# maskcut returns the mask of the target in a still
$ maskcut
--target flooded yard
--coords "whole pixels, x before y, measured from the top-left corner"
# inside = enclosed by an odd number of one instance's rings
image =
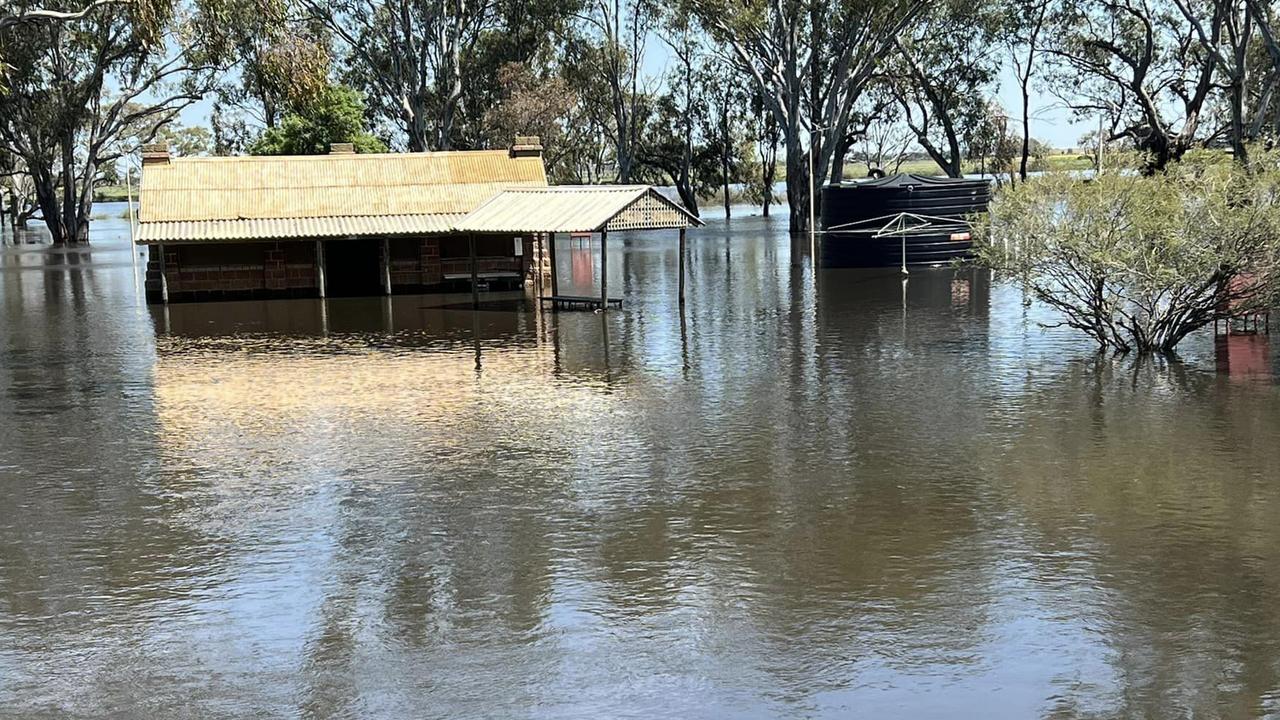
[[[678,306],[673,233],[610,237],[609,288],[627,301],[620,313],[542,313],[520,293],[493,295],[475,312],[464,295],[145,306],[134,277],[124,220],[97,221],[92,247],[57,251],[36,244],[0,247],[0,717],[879,718],[1280,717],[1280,392],[1274,346],[1253,341],[1239,360],[1221,357],[1210,334],[1191,338],[1180,361],[1098,360],[1088,339],[1040,324],[1053,318],[983,272],[820,271],[793,258],[784,218],[719,220],[689,234],[688,305]],[[561,292],[590,293],[599,264],[588,244],[560,252]]]

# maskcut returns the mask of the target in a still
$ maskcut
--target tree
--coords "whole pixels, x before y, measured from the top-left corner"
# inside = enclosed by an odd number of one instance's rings
[[[455,125],[463,98],[464,59],[471,55],[482,33],[495,23],[496,0],[300,0],[308,18],[321,24],[338,43],[347,63],[346,81],[366,93],[373,115],[399,128],[410,152],[454,149]]]
[[[1248,131],[1246,112],[1249,99],[1250,45],[1254,38],[1254,4],[1243,0],[1202,0],[1194,5],[1186,0],[1172,0],[1191,27],[1204,52],[1211,58],[1218,72],[1225,77],[1229,112],[1229,135],[1236,160],[1247,165],[1248,144],[1253,140]],[[1206,4],[1210,8],[1206,14],[1203,9]]]
[[[186,107],[200,100],[215,76],[229,29],[204,11],[204,5],[187,6],[134,3],[101,5],[76,23],[44,23],[22,26],[22,43],[13,43],[13,25],[0,35],[15,61],[7,92],[0,97],[0,148],[22,158],[32,178],[40,211],[55,244],[87,242],[93,187],[100,167],[154,137],[157,130]]]
[[[95,0],[80,8],[73,10],[63,10],[19,7],[11,10],[4,6],[10,3],[0,4],[0,32],[19,23],[43,21],[63,22],[82,18],[98,7],[105,5],[117,3],[121,0]]]
[[[684,207],[696,216],[700,215],[698,197],[703,186],[695,172],[695,162],[700,159],[695,151],[695,131],[705,124],[706,105],[703,101],[698,81],[707,55],[700,38],[687,16],[677,12],[665,15],[661,36],[670,49],[675,60],[675,66],[665,78],[665,92],[657,98],[655,116],[647,128],[648,134],[642,150],[644,162],[667,173]]]
[[[774,190],[778,159],[778,147],[780,140],[780,131],[776,116],[769,110],[758,88],[754,88],[751,104],[759,163],[761,168],[759,196],[763,217],[769,217],[771,204],[776,200]]]
[[[608,122],[603,124],[613,141],[618,183],[630,184],[637,167],[638,154],[647,94],[641,86],[642,66],[648,37],[657,12],[650,0],[594,0],[587,4],[588,11],[581,16],[582,35],[568,47],[571,59],[581,70],[595,75],[606,91]],[[599,100],[596,95],[585,95],[585,99],[592,102]]]
[[[176,123],[170,123],[160,128],[156,134],[154,142],[167,146],[172,154],[178,157],[191,157],[211,155],[216,151],[212,132],[208,128],[201,126],[183,126]]]
[[[333,143],[352,143],[357,153],[372,153],[387,152],[386,144],[365,130],[364,103],[356,90],[342,86],[331,86],[310,101],[286,114],[278,127],[267,128],[250,148],[251,155],[307,155],[328,154]]]
[[[933,7],[905,38],[895,41],[896,57],[888,63],[887,84],[903,112],[903,120],[915,133],[918,143],[949,177],[962,177],[965,139],[983,119],[983,98],[997,75],[996,55],[990,52],[997,18],[984,4],[968,2],[945,2]]]
[[[0,152],[0,217],[11,227],[17,229],[26,229],[28,221],[36,211],[35,193],[31,177],[21,158],[11,154]]]
[[[1028,176],[1029,162],[1032,152],[1030,97],[1030,90],[1043,40],[1043,34],[1049,23],[1053,0],[1032,0],[1028,2],[1013,2],[1004,7],[1001,21],[1004,43],[1012,63],[1020,94],[1021,111],[1022,142],[1019,169],[1020,179],[1026,180]]]
[[[1246,169],[1232,163],[1181,163],[1158,175],[1106,174],[1085,184],[1063,173],[1031,179],[997,195],[975,235],[980,260],[1028,288],[1033,296],[1061,313],[1063,325],[1086,333],[1103,351],[1171,352],[1191,333],[1213,322],[1228,308],[1244,313],[1274,302],[1280,266],[1280,168],[1270,156]]]
[[[728,0],[690,0],[690,9],[717,42],[723,45],[726,58],[752,79],[778,124],[785,149],[791,228],[795,233],[808,227],[809,175],[810,154],[819,177],[840,177],[843,158],[835,156],[835,143],[824,143],[824,138],[844,136],[853,106],[899,34],[917,18],[927,4],[921,0]]]
[[[1216,57],[1198,41],[1198,31],[1175,9],[1145,0],[1064,0],[1053,14],[1052,32],[1047,33],[1046,51],[1057,69],[1055,84],[1066,102],[1080,113],[1103,113],[1111,120],[1110,138],[1130,137],[1144,156],[1143,172],[1154,173],[1180,158],[1196,143],[1205,106],[1214,88]],[[1204,21],[1204,29],[1211,45],[1219,42],[1224,19],[1215,7]]]
[[[220,155],[245,151],[263,129],[277,127],[289,109],[306,104],[328,88],[331,69],[330,40],[318,22],[293,17],[294,0],[219,0],[223,15],[239,29],[232,39],[231,55],[236,59],[236,71],[226,73],[216,87],[211,119],[215,143]]]
[[[864,131],[858,136],[858,144],[854,157],[865,165],[868,172],[874,169],[879,169],[888,174],[895,174],[899,172],[902,164],[906,159],[909,149],[917,140],[916,134],[903,120],[900,108],[895,104],[877,104],[867,115]]]
[[[521,68],[528,71],[529,78],[556,83],[563,80],[558,71],[556,60],[572,30],[574,18],[583,5],[583,0],[494,0],[493,20],[480,34],[471,52],[461,59],[466,71],[462,73],[462,98],[455,124],[455,140],[463,147],[504,147],[511,142],[512,135],[491,136],[486,117],[508,99],[510,89],[504,80],[504,68]],[[514,135],[536,135],[532,128],[522,128]]]
[[[489,146],[508,144],[518,135],[537,135],[544,148],[544,164],[553,182],[572,177],[574,173],[570,159],[572,152],[566,130],[567,120],[577,104],[577,95],[564,79],[555,75],[539,77],[526,64],[510,63],[499,70],[498,80],[503,90],[499,101],[494,103],[484,116],[481,137]]]

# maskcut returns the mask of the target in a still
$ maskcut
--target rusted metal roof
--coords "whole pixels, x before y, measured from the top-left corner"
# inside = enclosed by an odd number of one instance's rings
[[[426,235],[451,232],[455,224],[463,218],[463,214],[322,217],[271,219],[169,221],[140,223],[136,240],[140,244],[178,242],[248,241],[270,239],[299,239],[362,236]]]
[[[554,232],[595,232],[603,230],[629,230],[679,228],[702,225],[697,218],[649,186],[556,186],[548,187],[511,188],[501,191],[461,220],[456,227],[460,231],[488,233]]]
[[[438,227],[441,220],[422,219],[428,216],[462,215],[474,209],[504,187],[546,186],[547,181],[541,157],[498,150],[397,154],[187,158],[145,163],[140,196],[141,237],[177,241],[298,237],[349,233],[338,228],[366,217],[373,228],[399,224]],[[257,228],[273,234],[256,236]],[[256,225],[251,221],[270,221],[265,225]]]

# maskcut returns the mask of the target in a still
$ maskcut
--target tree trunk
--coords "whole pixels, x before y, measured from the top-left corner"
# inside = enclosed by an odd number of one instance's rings
[[[729,109],[727,103],[721,105],[721,163],[723,190],[723,202],[726,221],[731,218],[730,203],[730,153],[731,149],[729,127]]]
[[[691,186],[687,177],[679,179],[675,183],[677,192],[686,210],[696,217],[700,217],[700,212],[696,195]]]
[[[44,168],[34,169],[32,177],[35,190],[37,203],[49,231],[52,242],[56,245],[62,245],[66,242],[62,224],[62,213],[57,194],[57,184],[51,172]]]
[[[1231,110],[1232,142],[1235,161],[1243,166],[1248,163],[1248,134],[1245,128],[1245,104],[1247,100],[1246,78],[1248,69],[1249,42],[1252,36],[1252,7],[1246,3],[1242,26],[1234,36],[1234,65],[1229,92]]]
[[[766,110],[764,125],[762,154],[761,152],[763,189],[762,202],[762,212],[764,217],[769,217],[773,196],[773,187],[775,182],[777,158],[777,122],[772,113]]]
[[[75,159],[74,155],[75,147],[73,131],[66,130],[60,140],[62,155],[61,179],[62,191],[62,196],[59,240],[55,240],[55,244],[74,244],[76,240],[75,232],[76,222],[76,200],[75,196],[76,188],[74,165]]]
[[[787,177],[786,181],[789,212],[789,227],[793,234],[802,233],[808,231],[809,209],[809,188],[808,155],[800,146],[798,137],[787,141],[786,157]]]
[[[1029,108],[1029,93],[1028,89],[1029,75],[1028,69],[1028,76],[1020,77],[1020,84],[1022,104],[1022,122],[1023,132],[1019,175],[1021,180],[1025,181],[1028,176],[1030,147]],[[1028,68],[1031,60],[1029,56],[1028,61]]]
[[[847,133],[841,135],[836,143],[832,157],[832,167],[830,177],[831,184],[838,184],[843,182],[844,159],[847,154],[852,143],[852,137]]]
[[[426,100],[422,93],[417,93],[406,99],[406,105],[404,109],[408,148],[409,152],[425,152],[429,150],[427,139],[427,113]]]

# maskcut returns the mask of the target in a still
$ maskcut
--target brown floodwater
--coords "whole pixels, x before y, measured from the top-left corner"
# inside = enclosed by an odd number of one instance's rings
[[[1099,360],[1071,330],[1041,328],[1052,316],[980,271],[915,272],[904,287],[895,272],[823,271],[793,261],[783,219],[741,218],[690,233],[688,307],[675,304],[676,243],[664,234],[611,241],[610,287],[627,299],[622,312],[541,314],[518,294],[494,296],[476,313],[458,296],[193,304],[151,309],[140,301],[121,220],[99,221],[92,248],[61,252],[30,244],[0,248],[0,717],[775,718],[1280,717],[1280,403],[1276,353],[1262,337],[1217,353],[1211,334],[1191,338],[1180,361]],[[566,290],[590,290],[595,263],[589,246],[560,253]]]

